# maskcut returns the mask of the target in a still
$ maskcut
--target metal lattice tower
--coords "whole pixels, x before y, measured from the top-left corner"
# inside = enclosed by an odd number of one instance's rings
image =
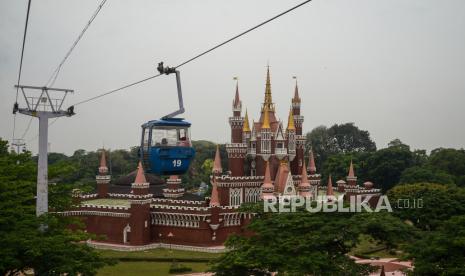
[[[70,116],[74,115],[74,109],[72,106],[65,111],[61,109],[64,101],[68,93],[73,93],[74,91],[70,89],[63,89],[43,87],[16,85],[14,87],[21,89],[25,101],[26,107],[22,108],[19,107],[18,103],[14,103],[13,113],[18,112],[25,115],[36,117],[39,119],[39,145],[38,150],[39,154],[38,163],[37,186],[36,215],[39,216],[47,212],[48,212],[48,119],[66,116]],[[27,95],[26,91],[31,91],[32,96]]]

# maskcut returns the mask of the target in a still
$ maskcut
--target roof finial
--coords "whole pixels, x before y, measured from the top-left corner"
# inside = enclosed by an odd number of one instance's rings
[[[222,173],[221,158],[219,149],[219,145],[217,145],[215,156],[214,162],[213,166],[212,171],[214,174],[218,174]]]
[[[245,118],[244,116],[243,132],[249,132],[251,131],[250,128],[249,122],[247,109],[246,108]]]
[[[293,111],[292,107],[291,107],[289,112],[288,123],[287,130],[295,130],[294,120]]]

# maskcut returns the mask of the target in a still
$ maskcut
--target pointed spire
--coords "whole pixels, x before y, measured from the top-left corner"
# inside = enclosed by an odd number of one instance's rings
[[[236,88],[235,97],[233,103],[233,107],[238,108],[240,108],[241,103],[239,95],[238,84],[238,82],[236,82]]]
[[[333,190],[332,179],[331,175],[330,173],[328,180],[327,187],[327,191],[326,195],[329,196],[333,196],[334,194]]]
[[[269,111],[274,111],[274,107],[272,102],[271,83],[270,77],[269,64],[267,67],[267,76],[266,81],[265,96],[264,107],[266,107],[267,106]]]
[[[270,168],[269,161],[266,162],[265,174],[264,181],[264,185],[272,185],[271,175],[270,172]]]
[[[246,111],[244,121],[243,128],[243,132],[249,132],[251,131],[250,128],[249,122],[247,108]]]
[[[309,161],[308,170],[310,173],[311,174],[315,174],[316,172],[316,167],[313,153],[312,149],[310,149],[309,156]]]
[[[292,107],[289,112],[288,121],[287,131],[288,130],[295,130],[294,119]]]
[[[301,178],[301,184],[305,183],[309,183],[307,172],[305,166],[305,158],[303,161],[302,171]]]
[[[147,179],[146,181],[145,174],[143,168],[142,163],[139,161],[137,173],[135,178],[134,183],[139,184],[147,183]]]
[[[270,124],[269,113],[269,109],[268,105],[265,105],[264,108],[264,117],[262,125],[262,127],[260,128],[265,129],[270,129]]]
[[[353,177],[351,178],[355,177],[354,169],[352,159],[351,159],[348,175],[348,177]]]
[[[301,179],[300,183],[298,187],[300,197],[301,196],[307,197],[311,196],[310,190],[311,186],[309,181],[308,178],[306,169],[305,165],[305,161],[304,159],[303,163],[301,175]]]
[[[298,89],[297,79],[296,78],[295,91],[294,96],[292,100],[292,103],[300,103],[301,101],[299,94]]]
[[[103,149],[101,154],[100,165],[98,170],[100,175],[104,175],[108,173],[108,169],[106,161],[105,150]]]
[[[212,187],[212,192],[210,200],[210,207],[216,207],[220,206],[219,197],[217,187],[216,178],[213,178]]]
[[[214,174],[218,174],[222,173],[221,158],[219,149],[219,145],[217,145],[215,156],[214,162],[213,165],[212,171]]]

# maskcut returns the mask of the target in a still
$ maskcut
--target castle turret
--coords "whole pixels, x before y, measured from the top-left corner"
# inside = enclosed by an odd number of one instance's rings
[[[353,164],[352,160],[351,160],[349,168],[348,176],[346,177],[347,183],[347,185],[351,186],[355,186],[356,185],[357,177],[355,176]]]
[[[244,120],[241,116],[242,107],[242,103],[239,96],[238,83],[236,83],[236,90],[235,97],[233,101],[232,106],[233,116],[229,118],[229,121],[231,129],[231,143],[241,143],[242,141],[242,132]]]
[[[268,198],[273,197],[274,191],[274,186],[271,179],[270,168],[269,162],[266,162],[266,164],[265,175],[263,184],[261,187],[261,195],[262,199],[266,200]]]
[[[326,195],[329,196],[334,196],[333,186],[332,183],[332,178],[330,174],[328,178],[327,188]]]
[[[250,147],[251,131],[249,123],[249,121],[247,109],[246,108],[245,118],[244,116],[243,130],[242,128],[243,137],[242,142],[246,144],[249,148]]]
[[[150,226],[151,222],[150,211],[150,204],[152,200],[153,195],[148,193],[150,184],[148,182],[145,177],[144,171],[141,162],[139,162],[137,173],[134,182],[131,186],[132,190],[132,195],[130,198],[130,216],[129,220],[130,232],[130,241],[131,245],[142,245],[150,243]]]
[[[228,154],[229,164],[229,170],[232,176],[244,176],[244,162],[246,157],[247,151],[247,144],[243,142],[244,134],[243,136],[244,120],[242,116],[241,118],[242,103],[239,96],[238,84],[236,82],[236,92],[235,97],[233,101],[233,117],[229,117],[229,121],[231,128],[231,143],[226,145],[226,150]]]
[[[215,156],[213,164],[212,172],[214,176],[217,176],[221,174],[223,170],[222,171],[221,159],[219,147],[219,145],[217,145],[216,149]]]
[[[265,104],[263,112],[264,114],[260,132],[260,142],[261,140],[260,149],[260,153],[263,159],[263,160],[268,161],[269,158],[271,154],[271,139],[271,128],[269,114],[269,105]]]
[[[287,130],[286,130],[288,142],[288,153],[290,164],[291,171],[293,175],[297,175],[301,172],[301,168],[303,164],[303,155],[301,156],[298,155],[297,147],[297,143],[296,130],[294,122],[294,116],[291,108],[289,112]]]
[[[216,182],[216,178],[213,178],[212,185],[212,191],[210,201],[210,207],[219,207],[220,205],[219,197],[218,192],[217,184]]]
[[[312,175],[316,173],[316,167],[313,153],[312,149],[310,149],[309,154],[309,160],[308,169],[307,167],[308,172]]]
[[[108,195],[109,184],[111,180],[111,176],[109,175],[108,174],[108,168],[106,163],[105,150],[102,150],[99,169],[98,168],[99,173],[96,177],[97,189],[97,193],[99,198],[106,198]]]
[[[178,198],[183,196],[185,191],[181,186],[181,178],[180,178],[176,175],[172,175],[166,180],[167,188],[163,189],[163,193],[164,197],[169,198]]]
[[[311,191],[310,193],[311,187],[310,182],[309,182],[306,169],[305,166],[305,161],[304,161],[301,172],[301,181],[298,187],[299,195],[304,197],[308,197],[312,196]]]
[[[294,122],[296,130],[296,135],[302,135],[302,128],[303,122],[304,120],[302,115],[301,117],[301,99],[299,95],[297,80],[295,86],[294,96],[292,99],[292,110],[294,117]]]

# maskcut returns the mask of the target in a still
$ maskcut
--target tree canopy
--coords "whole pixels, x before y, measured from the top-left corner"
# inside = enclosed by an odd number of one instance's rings
[[[0,139],[0,243],[2,247],[0,251],[0,274],[4,275],[11,274],[33,268],[35,275],[95,275],[99,268],[110,262],[102,258],[91,248],[79,241],[88,239],[89,235],[78,229],[72,232],[67,226],[71,223],[79,223],[72,219],[56,216],[52,214],[44,215],[38,218],[35,214],[35,188],[36,166],[29,152],[17,154],[7,152],[7,143]],[[71,186],[51,185],[50,190],[50,206],[51,210],[69,207],[71,196]]]

